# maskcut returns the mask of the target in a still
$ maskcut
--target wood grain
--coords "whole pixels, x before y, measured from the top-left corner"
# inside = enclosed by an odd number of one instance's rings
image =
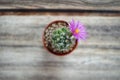
[[[22,0],[0,0],[0,9],[71,9],[75,10],[73,9],[86,10],[109,10],[120,11],[120,0],[24,0],[26,1]]]
[[[50,10],[42,10],[44,11],[38,10],[26,10],[22,11],[17,9],[13,10],[3,10],[1,11],[0,9],[0,16],[9,15],[9,16],[12,15],[23,16],[28,15],[26,16],[31,15],[39,15],[37,16],[42,15],[46,15],[50,16],[48,15],[55,16],[61,15],[64,16],[74,16],[72,15],[77,16],[102,16],[107,17],[108,16],[113,17],[117,16],[115,17],[119,16],[118,17],[120,16],[120,11],[96,11],[92,10],[94,11],[89,10],[91,11],[81,10],[72,10],[74,11],[68,10],[57,10],[59,11],[53,10],[54,11]]]
[[[120,80],[120,21],[120,17],[109,17],[91,16],[86,17],[84,16],[0,16],[0,80]],[[44,49],[42,42],[42,34],[45,27],[49,22],[60,19],[68,21],[69,21],[73,18],[79,20],[83,23],[84,23],[87,29],[88,35],[88,39],[85,41],[81,41],[75,51],[69,55],[61,57],[51,54]]]

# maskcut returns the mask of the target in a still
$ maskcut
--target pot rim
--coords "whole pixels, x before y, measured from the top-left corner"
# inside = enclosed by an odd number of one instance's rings
[[[59,56],[64,56],[69,54],[74,51],[78,44],[78,42],[77,38],[74,46],[75,47],[71,48],[73,49],[67,52],[62,54],[56,53],[48,49],[45,45],[45,41],[44,34],[46,30],[51,24],[59,22],[63,22],[69,25],[68,22],[67,22],[63,20],[57,20],[50,22],[45,28],[42,35],[42,41],[45,49],[52,54]]]

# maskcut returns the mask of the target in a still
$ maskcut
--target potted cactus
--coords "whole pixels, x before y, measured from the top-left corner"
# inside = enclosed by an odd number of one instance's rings
[[[43,36],[43,43],[45,48],[50,52],[56,55],[60,55],[60,56],[68,54],[72,52],[76,47],[78,43],[79,38],[80,39],[84,39],[86,38],[86,34],[84,26],[81,24],[79,23],[81,22],[76,22],[73,20],[69,23],[65,21],[61,20],[57,20],[59,21],[54,21],[47,26],[44,31]],[[83,31],[80,35],[79,32],[81,31]],[[83,30],[80,30],[81,29]]]

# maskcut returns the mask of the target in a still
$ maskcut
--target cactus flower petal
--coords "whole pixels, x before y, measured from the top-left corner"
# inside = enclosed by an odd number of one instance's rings
[[[81,40],[85,40],[87,36],[87,34],[86,30],[84,26],[81,22],[77,21],[76,23],[73,19],[69,24],[69,26],[70,30],[76,39]]]

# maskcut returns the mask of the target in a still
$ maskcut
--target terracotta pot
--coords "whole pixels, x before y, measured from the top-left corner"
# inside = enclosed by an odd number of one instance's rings
[[[47,50],[51,53],[59,56],[63,56],[69,54],[77,47],[78,43],[77,39],[75,40],[75,44],[72,49],[73,50],[69,50],[68,52],[60,54],[62,53],[58,52],[54,52],[52,48],[51,50],[50,48],[46,46],[45,39],[45,34],[46,28],[47,30],[49,26],[50,28],[52,24],[60,22],[61,23],[65,23],[67,25],[69,24],[65,21],[61,20],[57,20],[55,21],[54,21],[47,25],[45,29],[43,35],[43,39],[42,37],[43,41],[43,44],[46,49]],[[49,45],[49,44],[48,43],[48,45]]]

